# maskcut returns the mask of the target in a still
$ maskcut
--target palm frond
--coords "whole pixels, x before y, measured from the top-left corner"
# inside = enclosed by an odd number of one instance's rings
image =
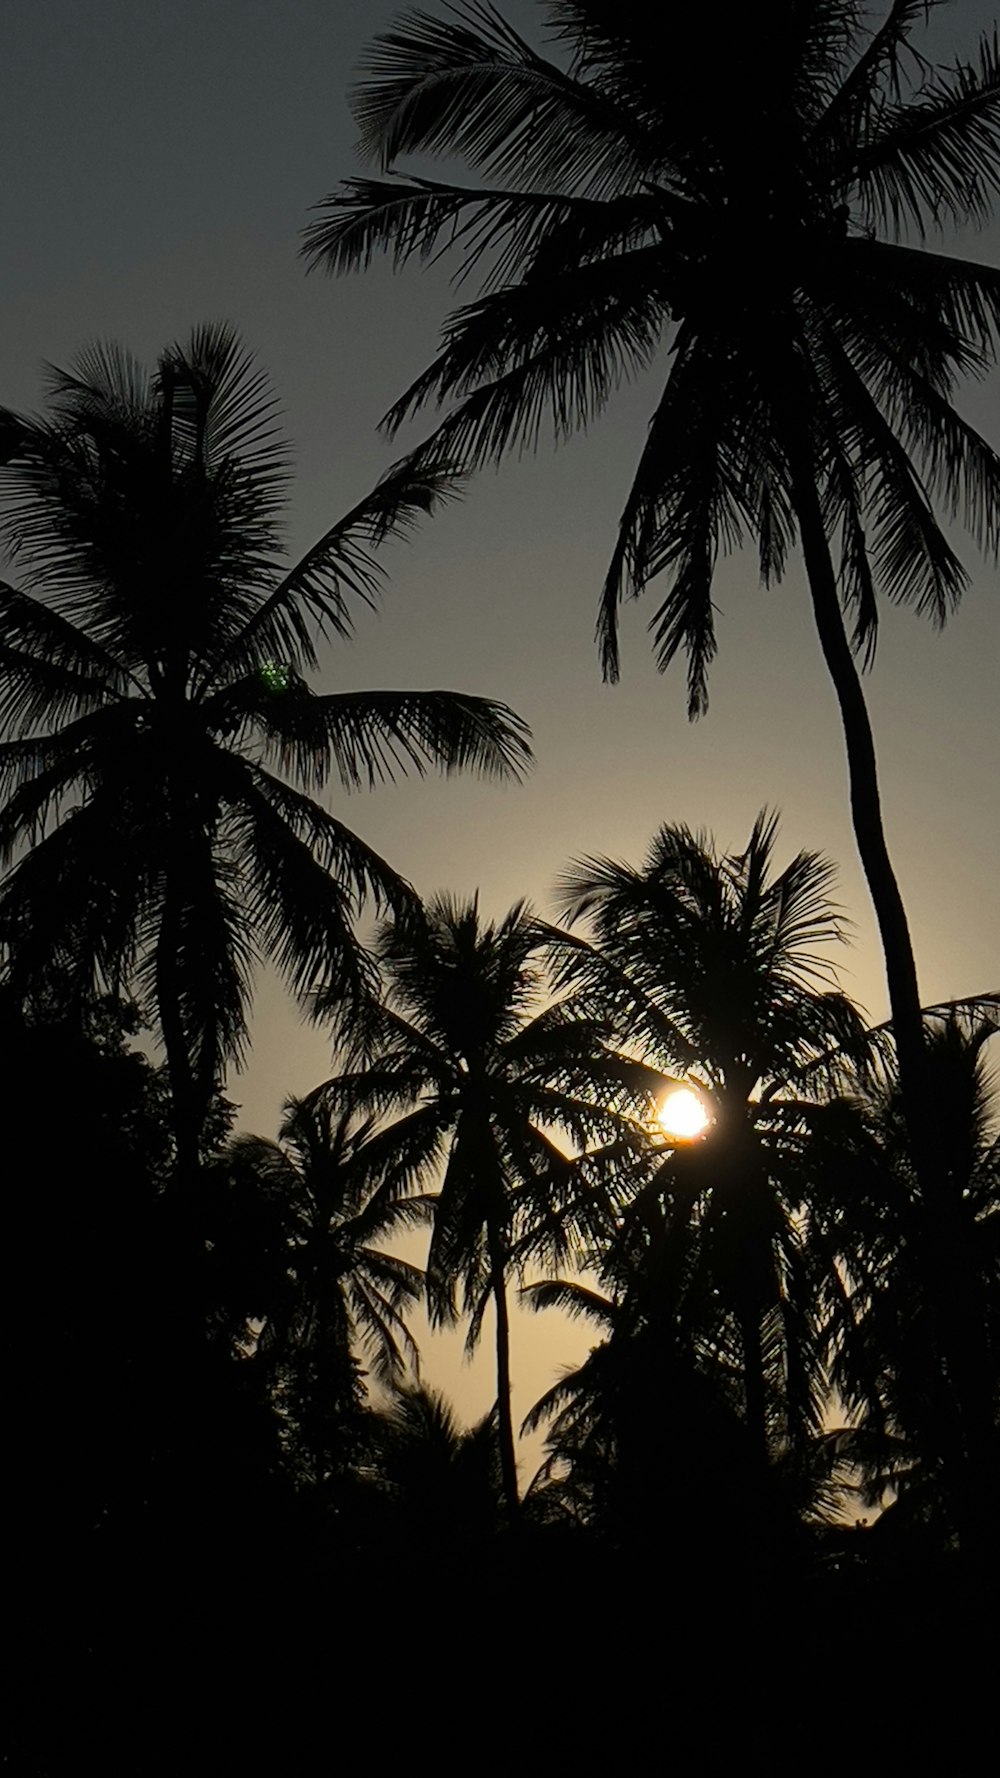
[[[903,77],[901,65],[908,49],[913,26],[928,15],[927,0],[892,0],[887,13],[859,55],[855,53],[851,65],[838,82],[811,133],[811,147],[822,161],[831,155],[847,156],[858,140],[867,137],[871,118],[877,115],[885,91],[898,91]],[[850,22],[848,49],[855,47],[858,20],[855,16]],[[846,9],[840,5],[836,10],[845,18]]]
[[[197,326],[186,341],[177,343],[160,356],[157,375],[158,391],[168,405],[173,447],[190,454],[191,461],[208,475],[238,461],[243,473],[252,477],[259,489],[268,489],[276,505],[282,503],[289,467],[287,451],[276,424],[278,407],[268,379],[232,325],[222,321]]]
[[[397,270],[412,258],[431,264],[446,254],[459,253],[454,282],[461,285],[478,269],[483,292],[503,288],[527,267],[534,276],[567,264],[575,267],[611,253],[625,252],[647,241],[657,219],[654,205],[646,194],[601,202],[557,193],[517,192],[451,185],[425,179],[395,177],[388,181],[350,179],[317,207],[323,215],[306,230],[303,249],[312,269],[320,266],[331,274],[369,267],[377,251],[390,252]]]
[[[112,700],[117,700],[118,694],[104,683],[25,651],[6,647],[0,642],[0,665],[4,669],[0,684],[0,722],[6,730],[26,737],[44,726],[74,725],[99,712]]]
[[[64,980],[68,993],[86,1004],[100,986],[116,988],[133,973],[145,914],[155,894],[156,862],[137,840],[133,811],[114,790],[99,792],[33,844],[0,884],[0,941],[7,952],[8,976],[19,993],[50,977]],[[4,842],[11,848],[23,834],[24,804],[8,805],[3,830]],[[35,781],[12,799],[32,790],[43,803],[46,786]]]
[[[228,823],[246,888],[245,917],[258,935],[262,951],[272,959],[297,996],[313,1003],[318,1012],[347,1021],[362,1016],[367,1005],[377,997],[377,973],[352,928],[359,888],[402,895],[400,881],[345,828],[305,799],[260,771],[227,769],[224,779],[231,802]]]
[[[467,469],[495,460],[507,450],[533,448],[547,416],[558,440],[600,414],[615,388],[649,364],[665,326],[662,261],[658,248],[646,247],[578,268],[569,287],[546,277],[500,290],[458,310],[445,326],[443,349],[431,366],[390,409],[382,424],[392,434],[427,402],[457,396],[461,403],[409,459],[416,466],[454,462]]]
[[[619,527],[619,537],[601,597],[596,631],[605,675],[614,682],[618,676],[618,609],[624,597],[638,598],[647,583],[661,573],[670,574],[672,586],[650,621],[659,669],[665,671],[681,648],[688,656],[689,715],[694,718],[707,708],[707,671],[716,650],[711,590],[717,554],[738,544],[747,515],[748,491],[733,449],[732,407],[727,401],[727,366],[713,361],[684,330],[679,337],[665,391],[651,423],[648,437]],[[772,554],[783,557],[777,506],[771,503]]]
[[[596,90],[577,81],[533,51],[492,5],[473,0],[449,8],[448,18],[412,10],[374,41],[352,100],[364,154],[387,168],[402,153],[457,152],[496,178],[511,177],[604,195],[636,184],[643,171],[626,117],[606,102]]]
[[[69,795],[94,787],[101,781],[108,754],[136,744],[136,712],[126,704],[113,704],[71,719],[53,733],[0,743],[0,798],[7,798],[0,813],[0,826],[12,836],[46,828],[48,810],[54,811]],[[0,648],[0,666],[5,658]]]
[[[948,71],[937,70],[908,102],[886,105],[860,147],[849,144],[844,155],[844,172],[873,220],[901,232],[908,223],[923,233],[929,223],[936,228],[974,218],[983,223],[989,219],[991,200],[1000,189],[1000,38],[995,34],[980,39],[977,64],[957,63]]]
[[[346,906],[356,913],[366,900],[378,911],[387,907],[403,916],[415,906],[413,890],[381,856],[335,817],[306,796],[259,767],[240,762],[234,771],[227,771],[227,789],[235,807],[239,805],[245,792],[258,795],[274,814],[315,857],[322,870],[338,881]]]
[[[408,1366],[414,1374],[419,1374],[419,1352],[415,1341],[394,1299],[395,1291],[388,1293],[372,1280],[370,1264],[366,1264],[364,1273],[356,1272],[349,1281],[347,1288],[355,1330],[378,1378],[383,1381],[400,1376]]]
[[[572,1317],[590,1320],[605,1328],[613,1327],[616,1316],[616,1307],[612,1300],[596,1290],[572,1281],[560,1280],[542,1280],[522,1286],[519,1300],[535,1313],[551,1308],[561,1310]]]
[[[318,696],[288,674],[273,691],[261,675],[228,688],[205,707],[208,718],[225,725],[230,715],[249,718],[263,745],[265,759],[313,791],[323,788],[333,772],[348,791],[391,781],[411,770],[422,776],[427,770],[472,771],[499,779],[520,777],[531,760],[527,726],[506,705],[484,698],[445,690],[348,692]]]
[[[151,385],[148,373],[131,351],[116,340],[95,341],[80,351],[69,369],[45,365],[46,385],[57,413],[72,427],[105,421],[131,423],[143,428],[149,424]]]
[[[854,440],[854,457],[866,476],[866,505],[872,527],[869,552],[877,585],[896,603],[912,605],[941,627],[955,607],[967,582],[967,574],[938,526],[926,488],[912,460],[839,340],[827,335],[826,350],[835,370],[834,402]]]
[[[236,636],[227,641],[225,651],[208,663],[214,682],[240,678],[275,661],[286,667],[317,665],[311,623],[347,639],[353,632],[353,607],[356,603],[375,609],[385,575],[371,552],[391,537],[405,537],[419,519],[456,494],[456,477],[451,465],[439,463],[415,468],[407,460],[389,468],[372,490],[318,539],[282,578]]]
[[[1000,268],[925,248],[858,237],[843,244],[845,266],[858,269],[866,286],[874,279],[894,290],[897,297],[897,318],[906,305],[918,314],[922,323],[936,316],[953,341],[966,341],[970,365],[976,355],[984,366],[992,360],[1000,339]]]
[[[39,673],[46,668],[63,671],[67,676],[67,687],[76,682],[83,698],[83,684],[89,685],[91,697],[95,703],[102,697],[121,695],[130,684],[141,692],[142,688],[127,671],[123,664],[89,635],[43,602],[6,583],[0,583],[0,644],[13,655],[30,657],[37,660]],[[54,720],[60,720],[60,708],[57,702]]]
[[[824,518],[828,535],[833,539],[839,532],[840,548],[838,571],[838,587],[845,611],[851,618],[851,641],[854,651],[860,655],[863,667],[870,668],[874,659],[878,636],[879,616],[876,586],[869,554],[865,521],[863,489],[845,452],[838,441],[830,440],[824,495]]]
[[[231,860],[214,856],[211,843],[203,843],[198,853],[188,852],[177,874],[180,882],[178,915],[170,965],[177,987],[180,1016],[194,1076],[201,1084],[206,1103],[215,1087],[221,1086],[227,1061],[244,1062],[248,1039],[248,1012],[257,957],[243,902],[241,873]],[[160,992],[157,970],[157,945],[149,944],[138,966],[137,981],[150,1006],[159,1005]]]

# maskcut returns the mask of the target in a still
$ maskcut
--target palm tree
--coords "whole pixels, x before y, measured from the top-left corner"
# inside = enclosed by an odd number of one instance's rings
[[[853,1083],[853,1094],[818,1109],[810,1155],[823,1213],[816,1232],[837,1251],[849,1293],[855,1336],[837,1351],[834,1375],[841,1397],[855,1410],[860,1428],[859,1446],[875,1500],[893,1483],[899,1516],[926,1516],[945,1536],[958,1534],[963,1550],[977,1563],[996,1549],[995,1513],[1000,1471],[1000,1155],[995,1088],[986,1067],[986,1046],[1000,1029],[999,1002],[935,1009],[926,1016],[934,1115],[941,1125],[941,1172],[932,1195],[925,1192],[915,1166],[901,1105],[897,1067],[890,1053],[876,1075]]]
[[[395,1519],[397,1541],[411,1557],[419,1551],[420,1566],[424,1568],[429,1545],[437,1569],[442,1548],[455,1545],[464,1556],[472,1544],[482,1546],[498,1527],[502,1496],[495,1408],[467,1430],[460,1427],[452,1407],[439,1392],[420,1386],[392,1386],[385,1405],[373,1417],[371,1435],[381,1479],[395,1510],[384,1530],[391,1531]]]
[[[634,1380],[642,1387],[626,1305],[577,1280],[543,1279],[524,1285],[520,1300],[534,1312],[552,1308],[571,1318],[589,1321],[604,1336],[578,1368],[566,1370],[525,1415],[521,1434],[536,1432],[547,1425],[545,1456],[526,1493],[526,1506],[541,1523],[567,1523],[588,1528],[614,1528],[616,1516],[634,1511],[634,1498],[626,1503],[622,1514],[618,1478],[624,1399]],[[643,1422],[649,1426],[658,1417],[648,1397],[643,1406]]]
[[[839,1307],[825,1288],[826,1253],[811,1242],[801,1166],[800,1095],[811,1097],[851,1059],[863,1073],[870,1045],[860,1015],[836,985],[822,948],[843,935],[829,892],[833,868],[818,855],[800,852],[780,874],[771,868],[778,823],[765,813],[758,816],[745,851],[721,857],[710,840],[680,825],[661,828],[641,869],[602,858],[583,859],[562,880],[561,901],[570,920],[589,917],[593,940],[552,933],[558,983],[571,987],[582,1007],[602,1013],[662,1075],[680,1075],[699,1093],[712,1118],[704,1138],[691,1144],[665,1139],[598,1258],[599,1271],[628,1327],[675,1367],[686,1353],[719,1378],[729,1375],[762,1476],[776,1451],[805,1443],[817,1432],[826,1396],[822,1320],[813,1310]]]
[[[469,1317],[467,1348],[475,1349],[489,1302],[495,1311],[498,1426],[504,1495],[509,1523],[515,1521],[519,1502],[511,1407],[510,1339],[507,1278],[532,1258],[566,1258],[577,1242],[591,1237],[603,1207],[599,1191],[580,1192],[577,1167],[554,1139],[559,1132],[580,1152],[602,1143],[641,1139],[629,1113],[646,1100],[648,1072],[603,1047],[606,1026],[599,1018],[583,1017],[571,998],[540,1008],[544,935],[521,903],[495,924],[482,920],[476,900],[460,905],[443,896],[430,902],[424,919],[386,922],[374,946],[386,976],[388,1003],[379,1046],[368,1068],[336,1078],[322,1090],[360,1112],[393,1119],[372,1141],[372,1153],[382,1148],[387,1178],[398,1195],[442,1169],[426,1272],[431,1322],[447,1325],[457,1316],[456,1284],[461,1283],[463,1312]]]
[[[620,380],[660,366],[663,383],[625,507],[601,601],[598,630],[606,677],[618,678],[618,606],[662,573],[669,587],[650,623],[660,669],[687,650],[690,715],[704,711],[715,640],[711,594],[717,555],[755,538],[764,582],[780,578],[796,540],[802,550],[820,646],[837,695],[845,738],[855,834],[879,925],[909,1121],[920,1151],[934,1144],[922,1094],[922,1024],[913,949],[883,830],[873,737],[856,665],[874,655],[880,594],[944,623],[966,579],[935,518],[935,499],[992,549],[1000,536],[1000,458],[950,404],[959,374],[980,372],[993,357],[1000,315],[1000,271],[926,248],[925,229],[985,218],[1000,180],[1000,51],[996,37],[981,41],[976,61],[934,69],[913,42],[925,0],[891,0],[875,28],[855,0],[789,0],[727,14],[724,32],[711,8],[650,7],[644,0],[547,0],[543,8],[570,67],[545,59],[489,4],[471,0],[438,16],[410,11],[375,42],[353,99],[364,153],[392,176],[346,181],[307,232],[307,255],[331,271],[363,267],[384,247],[398,263],[458,248],[461,278],[478,278],[482,293],[449,317],[440,354],[387,414],[389,431],[434,400],[452,409],[412,461],[425,467],[453,457],[469,468],[535,442],[548,415],[558,438],[595,419]],[[461,156],[483,179],[469,186],[394,175],[394,161],[405,154]]]
[[[91,1540],[95,1525],[114,1527],[137,1522],[154,1484],[150,1454],[157,1446],[155,1355],[163,1299],[156,1209],[172,1155],[165,1100],[157,1073],[129,1041],[136,1032],[130,1008],[111,1002],[88,1008],[85,1020],[68,1019],[59,1006],[25,1008],[0,990],[0,1104],[5,1132],[5,1249],[10,1257],[5,1280],[12,1509],[26,1536],[36,1543],[54,1586],[76,1540]]]
[[[241,1310],[239,1334],[248,1339],[248,1317],[264,1320],[256,1339],[256,1357],[266,1370],[291,1443],[307,1458],[314,1480],[321,1483],[356,1430],[363,1389],[357,1355],[361,1354],[381,1383],[400,1382],[417,1364],[417,1352],[404,1313],[422,1294],[424,1279],[420,1268],[385,1251],[382,1243],[425,1214],[420,1200],[399,1201],[374,1182],[365,1149],[371,1128],[343,1114],[334,1118],[328,1104],[314,1096],[288,1100],[278,1142],[247,1134],[234,1140],[210,1170],[209,1206],[216,1212],[211,1253],[229,1278],[238,1273],[236,1292],[223,1290]]]
[[[243,1054],[253,965],[269,956],[300,996],[317,989],[349,1014],[371,993],[373,969],[353,934],[352,918],[364,896],[399,911],[411,894],[398,874],[313,795],[335,777],[348,791],[408,769],[471,767],[500,777],[516,774],[529,757],[524,726],[501,704],[444,690],[312,693],[301,673],[317,666],[316,631],[350,637],[353,602],[374,603],[380,579],[371,549],[434,507],[450,486],[447,471],[397,468],[288,569],[278,555],[287,470],[267,384],[229,326],[216,324],[163,353],[152,376],[117,346],[94,347],[69,372],[51,372],[51,416],[29,420],[0,410],[0,534],[24,579],[0,589],[0,851],[8,872],[0,885],[0,926],[11,982],[23,986],[54,970],[87,993],[94,982],[131,983],[155,1017],[169,1066],[180,1156],[192,1163],[209,1101],[225,1063]]]
[[[762,1541],[762,1515],[769,1503],[762,1493],[763,1477],[748,1444],[741,1408],[738,1354],[723,1354],[717,1341],[706,1354],[682,1326],[654,1268],[635,1255],[628,1274],[612,1263],[600,1269],[612,1295],[575,1281],[545,1280],[526,1286],[522,1298],[535,1311],[552,1307],[595,1324],[604,1336],[578,1368],[565,1372],[528,1412],[521,1431],[534,1432],[546,1424],[545,1458],[529,1489],[525,1507],[541,1523],[570,1524],[596,1531],[617,1547],[640,1548],[649,1562],[660,1549],[675,1588],[690,1564],[704,1586],[707,1561],[727,1570],[746,1553],[741,1546]]]

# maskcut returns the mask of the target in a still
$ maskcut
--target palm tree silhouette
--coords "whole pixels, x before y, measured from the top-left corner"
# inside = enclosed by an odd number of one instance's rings
[[[489,1302],[495,1310],[498,1432],[507,1521],[516,1520],[519,1498],[512,1422],[508,1274],[534,1259],[568,1256],[599,1209],[599,1199],[580,1192],[578,1168],[553,1138],[560,1132],[578,1152],[617,1140],[639,1140],[629,1112],[645,1101],[647,1071],[602,1047],[606,1026],[600,1018],[584,1017],[571,998],[538,1009],[544,983],[541,956],[545,935],[521,903],[495,924],[482,920],[476,900],[461,905],[442,895],[429,903],[425,918],[386,922],[374,947],[386,976],[388,1003],[379,1044],[368,1067],[332,1080],[322,1091],[364,1113],[394,1119],[372,1138],[372,1155],[382,1152],[390,1188],[398,1195],[442,1169],[426,1271],[431,1321],[447,1325],[457,1317],[456,1284],[469,1322],[467,1348],[475,1349]]]
[[[68,372],[51,373],[51,417],[31,420],[0,411],[2,537],[25,579],[0,590],[0,767],[0,854],[5,865],[22,852],[0,887],[0,927],[15,985],[55,969],[86,992],[93,979],[132,983],[155,1016],[169,1065],[180,1156],[193,1162],[209,1100],[225,1063],[244,1052],[252,970],[259,953],[272,959],[297,994],[325,989],[325,1004],[351,1014],[370,994],[374,973],[351,928],[362,897],[399,911],[411,893],[396,872],[312,795],[334,778],[349,790],[408,769],[469,767],[502,777],[517,773],[529,757],[524,726],[502,704],[445,691],[312,693],[300,674],[317,666],[315,630],[350,636],[352,603],[375,601],[380,579],[370,550],[432,508],[450,487],[446,471],[396,468],[289,569],[278,555],[287,470],[267,384],[231,328],[216,324],[163,353],[151,376],[118,347],[94,347]]]
[[[306,236],[306,254],[332,271],[364,266],[383,248],[399,263],[457,248],[461,277],[478,278],[483,293],[449,317],[440,354],[387,414],[390,432],[431,401],[453,405],[412,461],[429,467],[446,456],[471,467],[535,442],[547,417],[560,437],[596,418],[619,381],[662,365],[664,382],[628,497],[601,601],[598,631],[606,676],[618,678],[618,606],[662,573],[669,587],[650,623],[659,667],[687,651],[690,714],[704,711],[715,638],[711,589],[718,554],[755,539],[764,582],[780,578],[796,540],[802,551],[821,650],[836,691],[846,744],[854,828],[881,935],[909,1122],[932,1148],[921,1088],[923,1026],[908,923],[884,837],[873,738],[855,659],[874,654],[880,594],[943,623],[960,596],[966,575],[935,521],[934,498],[993,549],[1000,534],[1000,458],[950,404],[957,378],[992,360],[1000,315],[1000,276],[994,268],[928,250],[924,230],[986,217],[1000,178],[1000,62],[996,37],[980,42],[977,61],[935,70],[912,42],[924,0],[893,0],[875,28],[852,0],[794,0],[729,16],[723,33],[711,9],[667,10],[625,0],[551,0],[542,8],[570,58],[569,69],[536,53],[491,5],[472,0],[438,16],[414,10],[375,40],[353,99],[364,153],[387,170],[404,154],[461,156],[486,182],[468,187],[421,178],[351,179],[326,200]]]
[[[1000,1015],[995,1002],[931,1010],[926,1016],[934,1115],[940,1126],[939,1170],[933,1193],[924,1190],[913,1159],[893,1055],[885,1054],[876,1077],[850,1083],[853,1093],[819,1110],[808,1160],[817,1178],[816,1202],[826,1210],[815,1233],[836,1249],[850,1290],[855,1337],[838,1348],[833,1376],[843,1400],[854,1407],[860,1423],[859,1453],[876,1502],[888,1481],[897,1489],[899,1517],[925,1516],[945,1538],[956,1533],[975,1564],[996,1553],[995,1510],[1000,1464],[996,1405],[1000,1388],[1000,1323],[997,1286],[1000,1279],[1000,1153],[994,1083],[987,1069],[987,1044],[1000,1028]]]
[[[258,1358],[268,1371],[276,1404],[284,1417],[289,1441],[310,1467],[313,1480],[321,1483],[355,1433],[364,1390],[357,1355],[366,1360],[380,1383],[400,1382],[417,1363],[416,1347],[405,1321],[405,1310],[423,1294],[422,1269],[385,1251],[383,1242],[427,1213],[419,1199],[397,1200],[373,1177],[365,1146],[371,1127],[345,1114],[335,1116],[321,1098],[289,1099],[277,1143],[250,1134],[236,1138],[210,1170],[216,1189],[210,1195],[221,1212],[230,1207],[229,1227],[249,1229],[247,1288],[258,1282],[258,1300],[244,1299],[244,1313],[264,1321],[256,1340]],[[215,1230],[214,1252],[227,1246]]]
[[[738,1351],[722,1351],[719,1342],[699,1348],[679,1319],[657,1269],[635,1254],[627,1277],[614,1263],[599,1268],[610,1295],[576,1281],[546,1280],[526,1285],[521,1298],[534,1310],[553,1308],[594,1323],[604,1336],[579,1367],[567,1371],[534,1403],[521,1429],[531,1433],[546,1425],[545,1457],[526,1495],[526,1510],[542,1524],[569,1525],[595,1530],[616,1545],[643,1549],[647,1561],[661,1545],[675,1585],[689,1563],[699,1571],[703,1585],[708,1554],[725,1568],[755,1518],[750,1536],[760,1541],[764,1478],[746,1439]]]
[[[414,1532],[423,1550],[482,1543],[496,1531],[501,1515],[502,1497],[496,1411],[492,1410],[469,1429],[462,1429],[450,1404],[437,1390],[411,1385],[391,1387],[385,1404],[373,1417],[371,1435],[381,1479],[402,1520],[403,1536],[409,1535],[412,1555]]]
[[[852,1059],[863,1070],[870,1047],[860,1014],[837,988],[823,948],[843,934],[829,893],[833,868],[817,854],[800,852],[780,874],[772,870],[777,820],[760,814],[744,852],[720,856],[709,839],[680,825],[660,828],[640,869],[600,857],[582,860],[564,877],[559,894],[568,919],[590,918],[592,940],[552,932],[556,981],[593,1012],[598,1009],[662,1075],[683,1075],[701,1094],[712,1120],[704,1138],[691,1144],[667,1139],[637,1173],[635,1192],[597,1258],[601,1279],[621,1308],[629,1335],[641,1326],[647,1343],[675,1362],[682,1349],[719,1377],[727,1370],[762,1474],[776,1450],[809,1440],[819,1426],[826,1391],[822,1328],[813,1309],[823,1304],[824,1250],[810,1243],[801,1164],[801,1100]]]

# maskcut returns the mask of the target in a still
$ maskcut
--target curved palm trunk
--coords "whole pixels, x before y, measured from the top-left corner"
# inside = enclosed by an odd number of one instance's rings
[[[509,1316],[506,1291],[506,1271],[503,1241],[495,1223],[491,1218],[487,1227],[491,1272],[491,1284],[496,1316],[497,1412],[502,1485],[508,1525],[512,1528],[518,1523],[520,1503],[511,1408],[511,1389]]]
[[[835,573],[808,451],[800,439],[798,449],[790,453],[792,487],[814,616],[824,659],[837,695],[847,753],[853,827],[878,926],[883,952],[905,1113],[918,1170],[924,1181],[931,1173],[923,1084],[925,1044],[915,961],[906,914],[885,839],[873,734],[855,660],[845,631]]]
[[[838,698],[848,759],[853,826],[877,921],[884,955],[902,1101],[916,1176],[931,1217],[943,1288],[944,1312],[941,1322],[941,1346],[966,1437],[965,1450],[955,1456],[949,1485],[964,1551],[975,1564],[986,1550],[996,1560],[995,1506],[989,1495],[992,1483],[987,1452],[992,1444],[992,1402],[976,1386],[975,1353],[979,1332],[969,1328],[960,1245],[955,1242],[944,1187],[948,1169],[939,1165],[939,1137],[925,1084],[927,1055],[914,954],[904,906],[885,840],[873,736],[861,684],[844,625],[832,559],[808,450],[799,432],[799,449],[791,455],[792,488],[815,619],[824,658]]]

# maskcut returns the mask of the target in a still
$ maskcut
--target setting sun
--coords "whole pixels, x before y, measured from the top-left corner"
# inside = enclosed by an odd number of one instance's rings
[[[708,1113],[701,1098],[689,1088],[683,1087],[672,1091],[665,1097],[658,1111],[658,1120],[665,1134],[671,1138],[689,1140],[701,1134],[709,1122]]]

